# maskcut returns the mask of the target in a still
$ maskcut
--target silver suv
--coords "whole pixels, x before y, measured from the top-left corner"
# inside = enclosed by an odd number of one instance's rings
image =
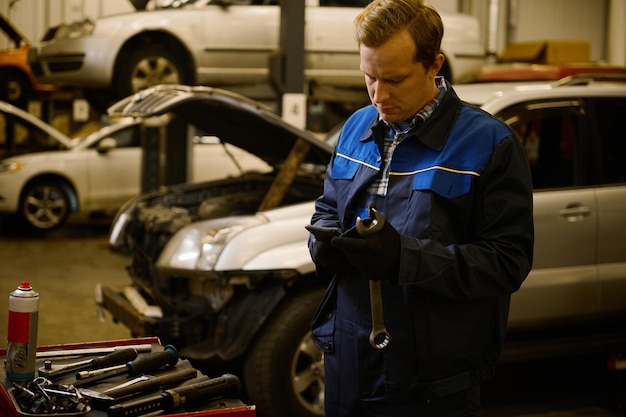
[[[626,112],[626,84],[611,82],[612,76],[577,75],[565,78],[552,84],[477,84],[456,87],[458,94],[467,101],[478,103],[485,110],[500,117],[515,130],[526,148],[532,172],[534,189],[535,249],[533,268],[520,291],[513,295],[509,320],[508,350],[503,359],[513,359],[518,354],[529,353],[527,349],[529,338],[539,337],[542,352],[564,353],[578,348],[586,349],[598,342],[589,337],[598,333],[597,318],[607,323],[604,341],[620,339],[614,337],[615,321],[622,321],[626,313],[626,190],[626,125],[622,119]],[[551,330],[548,344],[544,335],[536,332],[538,328]]]
[[[130,271],[135,288],[147,304],[157,306],[162,316],[149,316],[133,307],[116,289],[104,288],[104,306],[136,335],[154,335],[181,348],[182,355],[198,361],[210,360],[224,362],[230,367],[243,362],[242,379],[248,398],[269,416],[323,416],[323,354],[314,347],[310,332],[310,320],[323,294],[325,283],[314,279],[314,269],[306,245],[308,233],[304,228],[313,213],[313,199],[302,194],[321,186],[322,176],[309,177],[309,188],[304,188],[301,176],[288,190],[292,199],[271,209],[257,208],[265,196],[246,182],[214,183],[165,189],[133,199],[119,212],[109,237],[112,245],[121,250],[127,248],[134,254]],[[549,354],[552,347],[560,355],[579,349],[601,349],[605,353],[626,349],[622,339],[612,337],[626,313],[626,125],[622,119],[626,112],[626,85],[578,77],[554,83],[456,85],[460,97],[503,119],[516,131],[526,147],[533,174],[536,237],[535,262],[529,278],[512,298],[509,333],[502,360],[515,360],[520,355]],[[202,109],[201,90],[188,90],[187,96],[174,96],[187,102],[184,115],[202,117],[210,112]],[[143,112],[167,111],[165,90],[153,90],[154,98],[144,100]],[[324,172],[318,161],[315,170],[309,159],[299,167],[309,172]],[[237,143],[253,152],[259,138],[250,136],[249,144]],[[258,149],[278,149],[289,144],[282,140]],[[124,102],[118,108],[135,109]],[[289,166],[276,160],[277,166]],[[159,105],[150,110],[151,102]]]

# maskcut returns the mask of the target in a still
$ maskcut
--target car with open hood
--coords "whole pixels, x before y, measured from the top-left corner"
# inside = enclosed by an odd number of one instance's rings
[[[180,348],[181,355],[195,361],[222,364],[240,370],[246,394],[267,417],[323,416],[324,386],[323,353],[315,347],[309,324],[328,283],[315,278],[315,268],[308,252],[305,225],[310,223],[315,198],[321,194],[323,176],[339,131],[333,131],[321,142],[305,132],[275,127],[279,119],[268,114],[252,123],[242,121],[248,134],[238,138],[235,144],[272,162],[275,169],[270,173],[201,184],[175,186],[148,193],[129,201],[118,213],[109,236],[111,247],[131,255],[129,271],[133,283],[125,289],[102,287],[103,306],[135,336],[155,335]],[[468,84],[454,87],[460,97],[503,119],[517,133],[527,152],[534,183],[535,253],[533,269],[519,291],[512,296],[507,339],[501,360],[510,361],[542,355],[567,355],[592,350],[605,353],[626,352],[626,334],[621,330],[626,319],[626,245],[623,239],[626,232],[626,128],[621,119],[626,109],[626,85],[587,76],[569,77],[558,82]],[[147,116],[170,112],[174,101],[187,102],[177,112],[180,117],[200,119],[216,110],[210,103],[210,90],[192,88],[181,90],[165,87],[148,91],[142,99],[130,98],[111,108],[111,114]],[[242,117],[225,109],[220,120],[205,120],[205,129],[225,138]]]
[[[313,200],[322,193],[325,170],[334,146],[312,132],[295,127],[261,105],[234,95],[227,96],[212,88],[159,85],[124,100],[109,109],[110,115],[148,117],[168,114],[184,122],[197,124],[205,131],[264,160],[274,169],[265,173],[245,173],[237,177],[197,184],[182,184],[162,188],[130,200],[119,212],[113,223],[110,236],[111,247],[133,255],[128,269],[134,285],[124,289],[102,287],[103,305],[136,336],[148,334],[158,335],[163,342],[175,345],[183,357],[202,362],[240,363],[245,369],[247,393],[263,412],[283,416],[320,416],[323,382],[322,354],[313,345],[308,328],[310,319],[323,293],[323,287],[314,281],[300,278],[314,275],[314,267],[306,249],[307,232],[303,226],[313,209]],[[184,256],[179,245],[187,246],[191,253],[202,251],[202,261]],[[130,304],[133,299],[147,300],[145,309]],[[296,384],[293,375],[307,376]],[[282,398],[282,404],[271,410],[278,398]],[[266,360],[266,354],[280,361]]]

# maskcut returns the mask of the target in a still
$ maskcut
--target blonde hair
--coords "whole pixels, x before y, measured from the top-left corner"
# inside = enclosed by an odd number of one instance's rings
[[[357,43],[369,47],[377,47],[383,44],[398,32],[404,29],[408,30],[416,46],[416,53],[415,60],[424,64],[427,69],[435,62],[436,56],[440,53],[441,41],[444,32],[443,23],[439,14],[432,6],[424,4],[424,0],[374,0],[366,6],[362,12],[354,20]]]

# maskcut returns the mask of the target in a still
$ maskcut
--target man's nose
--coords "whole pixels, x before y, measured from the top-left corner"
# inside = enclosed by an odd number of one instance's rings
[[[377,82],[373,89],[372,99],[373,98],[374,103],[381,103],[389,99],[390,94],[389,93],[389,89],[383,83]]]

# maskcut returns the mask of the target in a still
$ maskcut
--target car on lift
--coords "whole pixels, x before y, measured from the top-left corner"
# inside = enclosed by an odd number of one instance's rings
[[[49,84],[43,84],[36,81],[28,61],[28,55],[32,42],[16,27],[15,27],[7,17],[0,13],[0,30],[5,37],[10,41],[12,47],[0,49],[0,100],[1,100],[25,109],[29,98],[33,92],[54,92],[60,90],[57,86]]]
[[[0,215],[17,215],[20,222],[30,231],[47,232],[64,225],[72,212],[113,216],[123,203],[143,190],[154,188],[175,175],[166,178],[162,171],[150,172],[152,180],[142,177],[141,170],[143,157],[142,144],[152,136],[151,148],[157,153],[167,135],[167,127],[172,122],[167,118],[139,118],[135,117],[105,118],[88,124],[72,135],[68,136],[36,117],[10,104],[0,101],[0,137],[6,140],[6,152],[0,151]],[[190,128],[187,136],[193,148],[190,154],[193,162],[188,171],[177,177],[192,181],[203,181],[239,175],[243,170],[267,171],[270,166],[253,155],[222,142],[214,136]]]
[[[29,61],[38,80],[64,87],[83,89],[87,97],[96,108],[102,108],[102,98],[107,104],[155,84],[170,83],[228,88],[255,99],[273,99],[275,95],[270,79],[270,59],[279,48],[280,7],[276,1],[242,0],[198,0],[169,2],[171,6],[64,24],[48,31],[49,35],[31,49]],[[355,92],[358,100],[367,101],[363,76],[359,69],[358,49],[353,34],[353,18],[370,0],[306,0],[305,53],[305,79],[312,98],[324,98],[336,101],[354,100]],[[443,73],[455,83],[473,80],[477,76],[485,59],[478,20],[470,15],[440,11],[446,28],[442,43],[442,52],[446,57]]]
[[[257,135],[271,128],[255,124],[256,133],[239,137],[237,145],[251,152],[278,152],[275,171],[263,177],[243,178],[166,188],[131,199],[117,214],[108,237],[112,247],[131,256],[129,271],[133,284],[125,289],[102,287],[103,306],[135,336],[153,335],[178,347],[181,355],[193,361],[225,364],[241,371],[245,393],[265,414],[272,417],[323,416],[323,356],[313,343],[309,324],[328,283],[315,280],[315,270],[307,248],[308,233],[304,228],[313,214],[315,197],[321,193],[324,169],[339,131],[330,132],[314,161],[305,157],[299,167],[288,148],[298,149],[298,135]],[[496,83],[457,85],[455,89],[462,99],[477,105],[511,125],[526,148],[533,175],[536,243],[533,270],[519,291],[513,296],[509,318],[509,333],[501,361],[512,361],[539,355],[568,355],[591,349],[626,349],[626,337],[622,331],[626,315],[626,246],[622,238],[626,233],[626,126],[620,120],[626,109],[626,84],[596,81],[592,78],[573,77],[554,83]],[[152,91],[144,101],[125,100],[109,110],[120,116],[129,112],[152,116],[170,111],[170,106],[188,102],[182,117],[201,119],[211,95],[196,87],[170,95],[165,88]],[[276,205],[264,205],[279,183],[288,197]]]

